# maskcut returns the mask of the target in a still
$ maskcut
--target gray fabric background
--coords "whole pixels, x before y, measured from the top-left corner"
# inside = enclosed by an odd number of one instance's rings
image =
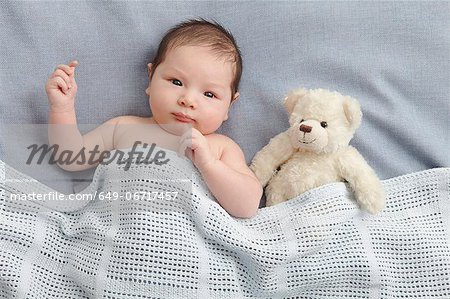
[[[353,96],[360,101],[364,113],[363,122],[352,143],[365,157],[382,179],[439,166],[450,166],[449,143],[449,116],[450,2],[377,2],[223,1],[142,1],[132,2],[38,1],[0,1],[0,135],[0,144],[3,154],[10,124],[46,124],[48,105],[43,85],[56,65],[76,58],[80,63],[77,74],[78,92],[76,107],[79,124],[99,124],[115,116],[129,114],[143,116],[150,115],[145,89],[147,84],[146,64],[151,61],[162,35],[173,25],[188,18],[202,17],[219,21],[234,34],[243,54],[244,70],[240,88],[241,98],[232,108],[230,118],[220,130],[240,144],[248,160],[274,136],[288,127],[288,120],[282,104],[283,95],[289,90],[301,86],[309,88],[326,88]],[[72,191],[72,180],[83,180],[93,173],[70,173],[49,166],[38,170],[55,175],[62,181],[61,190]],[[58,185],[50,179],[49,186]]]

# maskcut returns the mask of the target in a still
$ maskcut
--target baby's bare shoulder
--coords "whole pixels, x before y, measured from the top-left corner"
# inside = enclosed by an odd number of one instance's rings
[[[244,174],[245,174],[255,177],[251,170],[247,166],[244,154],[240,147],[235,141],[228,137],[220,134],[212,134],[207,136],[207,139],[211,148],[217,153],[217,158],[223,162],[230,167]]]
[[[113,118],[106,122],[107,126],[106,127],[112,130],[111,138],[108,138],[113,145],[113,148],[125,148],[132,147],[136,141],[143,141],[143,138],[145,138],[148,127],[147,125],[152,123],[152,119],[148,117],[142,117],[127,115]]]
[[[219,145],[225,145],[234,144],[238,145],[229,137],[221,134],[212,133],[214,134],[205,135],[205,136],[208,141],[208,142]]]
[[[206,137],[211,148],[214,148],[219,154],[220,152],[219,156],[221,156],[226,153],[226,154],[237,155],[241,156],[242,155],[242,151],[240,147],[234,140],[227,136],[219,134],[211,134],[204,136]]]

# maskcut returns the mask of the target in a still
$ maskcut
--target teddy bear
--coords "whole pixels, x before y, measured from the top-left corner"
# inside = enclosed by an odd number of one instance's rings
[[[373,170],[358,151],[353,147],[349,143],[361,122],[362,114],[360,106],[357,100],[349,96],[323,89],[309,89],[299,88],[290,91],[285,98],[285,107],[289,115],[290,128],[271,139],[269,143],[254,156],[250,167],[262,185],[267,186],[265,190],[267,206],[271,206],[295,197],[309,190],[325,184],[341,181],[347,182],[353,191],[357,202],[360,207],[373,214],[380,212],[385,204],[385,197],[382,184]]]

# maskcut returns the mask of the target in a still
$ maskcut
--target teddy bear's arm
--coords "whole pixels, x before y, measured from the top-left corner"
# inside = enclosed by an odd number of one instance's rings
[[[294,148],[293,148],[288,135],[287,132],[282,132],[270,140],[268,144],[261,150],[256,154],[252,161],[250,168],[255,174],[262,185],[265,186],[271,178],[275,172],[277,168],[291,157],[294,152]]]
[[[354,192],[357,200],[361,207],[373,214],[381,211],[385,203],[385,196],[383,186],[372,168],[368,164],[359,152],[353,147],[349,146],[347,150],[341,155],[338,160],[340,175],[347,181]]]

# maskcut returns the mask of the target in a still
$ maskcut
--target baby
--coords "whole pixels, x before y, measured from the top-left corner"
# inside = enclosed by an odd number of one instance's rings
[[[122,116],[111,119],[98,127],[82,136],[78,129],[74,105],[77,88],[75,80],[75,72],[78,62],[73,60],[67,65],[59,65],[47,81],[46,88],[50,107],[49,116],[49,143],[58,145],[60,150],[71,150],[76,152],[82,149],[91,150],[97,147],[99,152],[131,147],[136,141],[155,144],[163,148],[186,153],[200,172],[208,187],[219,203],[230,215],[243,218],[252,217],[256,213],[262,193],[261,185],[246,164],[242,150],[235,142],[226,136],[214,133],[227,118],[230,107],[239,97],[238,87],[242,70],[241,57],[233,36],[219,24],[201,20],[191,20],[180,24],[170,30],[161,41],[155,59],[148,66],[150,80],[146,91],[153,117]],[[86,163],[82,165],[74,164],[60,167],[70,171],[87,169],[98,165]],[[137,127],[145,127],[145,130],[136,130]]]

